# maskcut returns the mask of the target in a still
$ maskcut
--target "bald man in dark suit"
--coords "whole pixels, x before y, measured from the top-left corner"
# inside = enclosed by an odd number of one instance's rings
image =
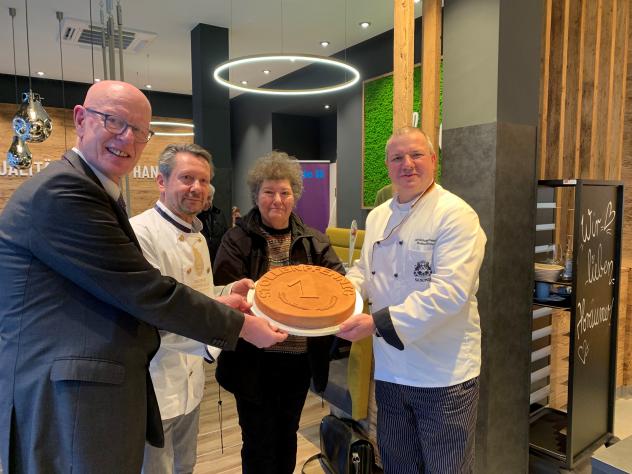
[[[241,337],[263,348],[286,338],[265,322],[246,313],[250,306],[243,300],[233,309],[206,297],[168,277],[164,277],[144,259],[120,198],[119,179],[133,169],[150,137],[151,106],[141,91],[126,83],[103,80],[90,88],[83,104],[74,108],[77,146],[17,189],[0,216],[0,457],[6,473],[140,473],[145,439],[159,447],[163,442],[161,419],[148,369],[150,359],[159,347],[158,327],[230,351]]]

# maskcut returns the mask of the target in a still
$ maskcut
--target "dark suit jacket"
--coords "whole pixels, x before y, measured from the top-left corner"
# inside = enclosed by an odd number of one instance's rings
[[[159,273],[144,258],[126,215],[108,195],[90,168],[72,151],[28,180],[16,190],[0,217],[0,456],[6,473],[139,473],[141,468],[145,438],[157,446],[163,443],[161,419],[148,370],[149,361],[159,346],[157,327],[229,350],[235,347],[243,322],[243,315]]]

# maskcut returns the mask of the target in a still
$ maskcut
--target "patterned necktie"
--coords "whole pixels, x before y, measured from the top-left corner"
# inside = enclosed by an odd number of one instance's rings
[[[118,196],[117,203],[125,215],[127,216],[127,213],[126,204],[124,199],[122,193]]]

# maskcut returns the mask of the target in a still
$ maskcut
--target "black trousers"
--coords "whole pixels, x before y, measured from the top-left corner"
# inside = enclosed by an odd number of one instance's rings
[[[265,353],[261,369],[265,380],[261,387],[259,400],[254,402],[235,395],[240,426],[242,431],[242,473],[247,474],[292,474],[296,463],[297,434],[300,418],[307,394],[311,377],[308,359],[306,354]]]

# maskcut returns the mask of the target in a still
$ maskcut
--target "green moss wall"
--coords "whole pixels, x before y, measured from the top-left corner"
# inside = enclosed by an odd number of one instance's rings
[[[393,78],[392,74],[369,80],[364,83],[363,151],[363,186],[362,207],[367,208],[373,207],[376,194],[379,189],[390,183],[384,161],[384,151],[386,143],[392,131],[393,112],[392,108],[393,94]],[[417,65],[414,69],[414,84],[413,111],[420,112],[421,102],[420,98],[421,86],[421,67]],[[440,118],[442,113],[442,94],[440,94]],[[440,153],[439,155],[438,178],[440,180]]]

